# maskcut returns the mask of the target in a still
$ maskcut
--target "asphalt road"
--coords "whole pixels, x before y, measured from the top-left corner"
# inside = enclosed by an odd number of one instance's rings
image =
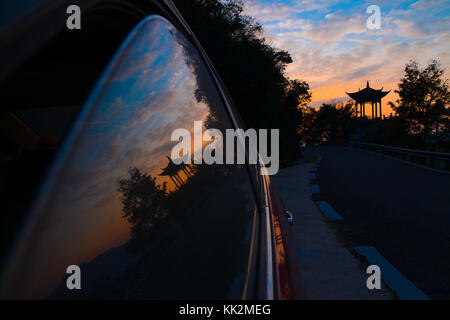
[[[375,247],[382,255],[414,284],[432,299],[450,299],[450,175],[416,167],[375,153],[345,147],[326,146],[308,149],[320,153],[323,157],[316,173],[322,199],[329,202],[345,219],[336,224],[348,247],[366,245]]]

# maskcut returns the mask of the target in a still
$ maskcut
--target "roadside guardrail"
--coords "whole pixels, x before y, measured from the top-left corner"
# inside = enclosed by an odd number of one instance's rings
[[[351,141],[350,146],[377,152],[395,157],[401,160],[410,162],[436,169],[447,171],[450,171],[450,153],[428,151],[409,149],[399,147],[395,147],[377,144],[359,142],[355,141]]]

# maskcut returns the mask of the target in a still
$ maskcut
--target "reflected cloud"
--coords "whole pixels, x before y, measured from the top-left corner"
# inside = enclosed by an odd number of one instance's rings
[[[124,178],[131,168],[138,168],[143,175],[150,177],[161,198],[185,185],[198,169],[183,168],[181,172],[187,172],[182,182],[160,172],[167,164],[167,157],[175,143],[170,141],[171,132],[178,128],[193,130],[193,122],[220,113],[222,119],[227,118],[217,91],[197,53],[188,42],[163,20],[154,19],[144,25],[133,37],[100,85],[101,89],[91,105],[86,106],[89,110],[78,131],[73,134],[73,138],[54,179],[51,187],[36,208],[34,215],[34,225],[39,225],[39,234],[35,229],[21,245],[24,250],[33,242],[34,250],[19,258],[18,264],[25,260],[34,261],[25,276],[16,274],[11,277],[10,284],[27,297],[40,297],[48,295],[63,278],[66,266],[90,261],[106,250],[124,245],[130,238],[130,229],[135,236],[142,223],[122,217],[130,218],[130,214],[122,210],[121,196],[117,189],[117,181]],[[166,205],[159,214],[158,219],[168,213]]]

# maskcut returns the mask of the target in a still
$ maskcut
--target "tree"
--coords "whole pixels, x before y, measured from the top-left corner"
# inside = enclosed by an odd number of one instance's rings
[[[317,134],[317,127],[315,123],[317,116],[317,111],[314,107],[306,106],[302,108],[302,121],[298,129],[298,133],[302,141],[308,145],[313,145],[321,142]]]
[[[444,69],[442,69],[440,64],[437,60],[433,60],[428,66],[422,69],[416,61],[410,61],[405,68],[405,74],[398,85],[398,90],[394,91],[400,96],[396,103],[388,102],[392,108],[398,115],[402,121],[404,128],[408,133],[419,136],[422,141],[430,137],[434,128],[435,120],[433,109],[437,100],[441,100],[447,106],[450,99],[450,95],[448,91],[448,79],[443,79]]]
[[[152,227],[164,217],[166,213],[164,201],[167,193],[166,184],[160,185],[156,184],[156,179],[147,174],[143,173],[137,168],[130,168],[129,173],[129,179],[117,179],[118,190],[122,195],[121,200],[123,207],[123,217],[127,219],[132,226],[132,234],[137,237],[144,231],[148,230]]]
[[[309,87],[306,82],[295,80],[291,81],[286,77],[285,72],[287,65],[293,61],[288,51],[278,50],[268,44],[263,35],[263,29],[253,18],[243,14],[243,2],[239,0],[222,1],[218,0],[195,0],[191,1],[175,0],[176,5],[205,49],[226,86],[241,116],[246,127],[258,129],[280,129],[280,157],[286,161],[292,160],[295,156],[294,150],[298,150],[298,126],[301,120],[301,111],[298,107],[310,101]]]
[[[355,117],[353,105],[354,104],[349,103],[345,104],[323,104],[317,112],[314,124],[319,141],[328,140],[326,141],[334,140],[340,137],[344,138],[349,136],[353,131],[354,115]]]
[[[280,146],[282,146],[285,151],[282,155],[281,160],[282,163],[288,163],[300,156],[300,152],[299,143],[300,139],[299,130],[303,122],[303,109],[311,100],[311,94],[308,82],[297,80],[290,80],[287,87],[286,87],[281,106],[281,120],[282,124],[280,126]]]

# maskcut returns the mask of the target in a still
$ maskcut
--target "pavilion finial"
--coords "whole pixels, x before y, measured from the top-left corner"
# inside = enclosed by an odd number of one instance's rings
[[[367,88],[371,87],[369,85],[369,81],[367,81]]]

